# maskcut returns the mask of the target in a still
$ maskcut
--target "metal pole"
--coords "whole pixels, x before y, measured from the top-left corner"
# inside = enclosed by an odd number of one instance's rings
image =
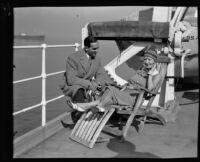
[[[175,91],[174,86],[174,78],[168,78],[166,82],[166,86],[165,99],[165,104],[168,102],[166,101],[173,100],[175,99],[174,92]],[[172,58],[171,59],[171,61],[168,65],[167,72],[167,76],[174,77],[174,65],[175,67],[174,60],[175,58],[169,54],[168,53],[168,57]]]
[[[75,51],[78,51],[78,47],[81,45],[77,43],[75,43]]]
[[[42,126],[45,126],[46,122],[46,76],[47,78],[46,73],[46,63],[45,56],[46,48],[46,44],[42,44],[42,75],[41,73],[42,79],[42,102],[41,100],[42,104]]]

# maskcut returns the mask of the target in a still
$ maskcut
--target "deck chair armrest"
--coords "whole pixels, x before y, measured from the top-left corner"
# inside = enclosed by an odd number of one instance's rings
[[[150,90],[143,87],[141,87],[139,88],[153,95],[156,95],[160,93],[158,92],[150,91]]]
[[[123,87],[114,83],[106,83],[105,86],[113,86],[117,88],[122,89]]]

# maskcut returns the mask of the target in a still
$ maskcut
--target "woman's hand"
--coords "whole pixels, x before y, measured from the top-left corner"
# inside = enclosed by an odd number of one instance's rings
[[[126,88],[131,89],[135,89],[135,86],[134,86],[130,84],[126,86],[128,87]]]
[[[150,75],[156,75],[158,73],[156,69],[156,65],[154,65],[154,67],[147,73]]]
[[[124,85],[122,89],[128,88],[129,89],[134,89],[135,87],[133,84],[129,83],[128,83]]]

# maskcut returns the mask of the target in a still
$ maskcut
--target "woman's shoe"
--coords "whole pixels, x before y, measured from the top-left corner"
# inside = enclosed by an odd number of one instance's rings
[[[105,112],[105,108],[99,106],[95,106],[99,109],[99,112]]]
[[[78,111],[82,112],[86,111],[84,109],[80,107],[76,104],[71,103],[73,108],[74,109]]]
[[[84,112],[85,110],[77,105],[77,104],[72,103],[71,100],[67,100],[68,105],[73,109],[78,110],[76,111]]]

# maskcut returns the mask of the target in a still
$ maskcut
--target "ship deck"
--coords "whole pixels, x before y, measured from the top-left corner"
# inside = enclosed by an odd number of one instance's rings
[[[106,127],[100,136],[109,137],[110,141],[105,142],[101,143],[96,143],[92,149],[86,147],[76,142],[69,139],[71,128],[64,128],[35,147],[19,156],[18,158],[115,158],[119,157],[136,158],[172,158],[197,157],[198,121],[198,109],[199,105],[198,101],[199,99],[198,95],[199,91],[197,88],[196,90],[180,91],[176,93],[176,97],[180,104],[181,108],[177,115],[176,121],[167,123],[168,124],[164,126],[156,124],[146,124],[142,134],[138,133],[133,126],[129,130],[126,142],[120,143],[116,137],[105,132],[110,132],[110,128]],[[119,133],[118,129],[112,128],[115,134]],[[70,123],[70,119],[66,119],[65,123]]]

